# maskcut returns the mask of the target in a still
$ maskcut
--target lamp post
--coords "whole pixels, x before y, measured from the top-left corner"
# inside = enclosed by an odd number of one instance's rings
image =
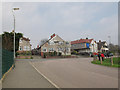
[[[19,10],[19,8],[13,8],[12,10],[14,21],[14,67],[15,65],[15,19],[14,10]]]

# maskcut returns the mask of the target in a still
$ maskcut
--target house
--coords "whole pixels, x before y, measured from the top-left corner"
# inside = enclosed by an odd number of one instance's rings
[[[71,50],[73,51],[74,50],[78,52],[79,53],[83,54],[88,53],[92,53],[90,52],[94,53],[92,52],[98,52],[97,48],[97,44],[96,41],[95,41],[92,39],[91,39],[85,38],[87,39],[82,39],[74,41],[71,41]]]
[[[63,55],[71,55],[71,48],[70,50],[71,45],[70,42],[66,41],[65,41],[60,37],[56,34],[52,34],[54,35],[51,35],[50,39],[43,44],[38,48],[40,50],[41,54],[42,57],[43,53],[49,52],[53,52],[56,51],[57,53],[60,52],[62,56]]]
[[[97,41],[98,48],[98,52],[105,52],[109,51],[108,45],[107,45],[106,41],[101,42],[101,41],[100,39],[98,43]]]
[[[31,47],[30,40],[29,38],[22,37],[21,39],[20,37],[19,44],[19,51],[17,52],[27,51],[31,51]]]

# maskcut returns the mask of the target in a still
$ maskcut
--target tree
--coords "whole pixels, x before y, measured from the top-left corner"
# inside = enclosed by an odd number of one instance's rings
[[[4,32],[2,35],[2,48],[6,49],[10,51],[13,51],[14,49],[14,33],[12,32]],[[23,34],[21,33],[15,33],[15,51],[17,51],[19,47],[19,41],[22,36],[23,38]]]
[[[48,42],[48,39],[42,39],[39,44],[40,45],[44,44],[47,40]]]
[[[109,44],[109,48],[110,52],[114,53],[118,53],[119,51],[119,46],[117,46],[119,45]]]

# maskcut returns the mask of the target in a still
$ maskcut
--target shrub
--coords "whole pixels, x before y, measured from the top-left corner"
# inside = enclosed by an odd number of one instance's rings
[[[17,51],[15,55],[17,57],[19,54]]]
[[[46,58],[46,54],[45,52],[43,58]]]
[[[58,56],[61,56],[63,54],[60,52],[59,51]]]
[[[55,52],[54,50],[54,56],[58,55],[57,54],[56,50]]]
[[[32,55],[31,58],[32,59],[33,59]]]
[[[79,55],[78,54],[78,52],[74,50],[74,51],[71,52],[71,54]]]

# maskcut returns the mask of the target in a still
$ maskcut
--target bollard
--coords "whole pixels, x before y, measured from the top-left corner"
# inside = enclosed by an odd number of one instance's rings
[[[102,65],[102,59],[100,57],[100,62]]]
[[[96,56],[93,56],[93,60],[96,61]]]
[[[113,56],[111,56],[111,65],[113,65]]]

